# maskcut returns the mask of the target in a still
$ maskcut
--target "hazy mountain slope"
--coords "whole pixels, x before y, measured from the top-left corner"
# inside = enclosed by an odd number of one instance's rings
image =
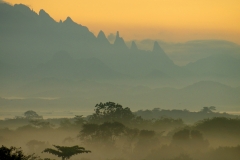
[[[22,66],[28,64],[31,68],[35,65],[49,61],[54,53],[59,51],[64,50],[71,54],[75,58],[95,58],[99,59],[113,69],[119,72],[133,76],[142,76],[150,73],[154,70],[159,70],[172,76],[179,75],[187,73],[187,71],[175,65],[158,44],[157,42],[154,44],[152,52],[137,50],[130,50],[126,45],[118,31],[114,44],[110,44],[105,35],[101,30],[96,38],[94,35],[88,29],[88,28],[76,23],[68,16],[65,21],[55,22],[43,9],[36,13],[26,6],[21,4],[12,6],[5,4],[0,4],[0,11],[2,15],[0,18],[0,32],[1,34],[0,41],[3,46],[0,50],[0,58],[7,62]]]
[[[240,67],[240,59],[237,59],[228,54],[216,54],[209,57],[202,59],[199,60],[193,63],[190,63],[184,67],[198,75],[204,76],[221,77],[240,78],[240,71],[239,73]]]
[[[182,89],[166,88],[151,89],[143,87],[132,87],[120,85],[114,85],[103,83],[98,83],[91,81],[72,82],[68,80],[50,79],[30,84],[20,89],[19,92],[28,93],[30,97],[39,97],[52,98],[56,97],[60,99],[48,100],[36,99],[36,102],[41,101],[43,107],[57,108],[60,110],[69,109],[91,109],[96,103],[108,101],[113,101],[129,107],[133,110],[136,110],[149,108],[178,109],[188,109],[193,111],[206,106],[216,106],[219,111],[237,111],[239,108],[240,98],[240,92],[239,88],[233,88],[219,83],[208,81],[202,81],[183,88]],[[14,105],[25,108],[34,102],[34,99],[18,100],[9,100],[5,99],[0,103],[3,109],[5,106],[14,107]],[[36,88],[37,84],[41,89]]]
[[[187,109],[191,108],[193,110],[200,107],[207,106],[216,106],[222,110],[238,110],[240,102],[239,95],[240,97],[240,92],[239,88],[233,88],[216,82],[206,81],[202,81],[183,88],[182,89],[164,88],[155,89],[151,92],[145,94],[141,94],[134,97],[135,104],[139,105],[144,104],[148,106],[160,107],[161,108],[172,108]]]
[[[126,76],[120,73],[115,72],[98,59],[97,58],[93,58],[81,59],[80,60],[74,59],[66,52],[62,51],[63,52],[57,52],[52,58],[52,59],[45,63],[38,66],[34,69],[33,68],[32,72],[27,76],[32,78],[35,77],[39,79],[46,77],[62,78],[69,79],[92,79],[96,80],[107,79],[118,79],[125,78]]]

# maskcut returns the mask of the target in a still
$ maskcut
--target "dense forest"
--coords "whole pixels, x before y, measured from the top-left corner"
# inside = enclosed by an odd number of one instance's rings
[[[0,141],[2,145],[0,149],[1,157],[29,160],[35,159],[38,160],[46,160],[62,158],[63,159],[79,159],[83,160],[102,159],[114,160],[143,159],[149,159],[153,160],[157,159],[170,160],[224,160],[228,159],[235,160],[239,159],[240,153],[240,127],[240,121],[239,117],[224,113],[215,112],[216,107],[204,107],[198,112],[192,112],[185,110],[165,110],[157,109],[133,112],[129,108],[113,102],[100,103],[95,106],[94,113],[86,117],[77,115],[73,118],[45,119],[36,112],[31,110],[24,112],[23,116],[10,119],[1,120]],[[180,117],[184,115],[190,119],[194,116],[201,115],[195,118],[196,122],[186,123],[182,118],[171,118],[171,113],[175,117]],[[203,118],[197,121],[201,117]]]

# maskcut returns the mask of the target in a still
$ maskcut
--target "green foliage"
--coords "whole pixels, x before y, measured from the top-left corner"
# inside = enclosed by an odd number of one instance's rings
[[[203,107],[203,109],[199,112],[210,113],[211,113],[216,110],[216,107],[215,106],[211,106],[209,107]]]
[[[172,138],[173,142],[184,141],[185,142],[190,140],[190,130],[186,129],[182,129],[184,130],[181,130],[175,133],[174,134]]]
[[[209,144],[209,143],[206,139],[205,141],[201,132],[197,130],[191,130],[191,131],[188,129],[183,129],[174,133],[173,137],[172,135],[172,140],[171,144],[173,145],[177,145],[189,150],[202,150],[207,148]]]
[[[176,119],[176,118],[181,119],[185,122],[189,123],[193,123],[203,119],[217,117],[221,117],[234,118],[238,117],[238,116],[225,113],[226,112],[222,113],[216,112],[216,108],[215,106],[212,106],[208,107],[203,107],[200,111],[196,112],[191,112],[188,110],[176,110],[178,109],[170,110],[156,108],[152,110],[140,110],[134,113],[135,115],[140,116],[145,119],[152,119],[162,117],[168,117]]]
[[[62,157],[63,160],[66,159],[68,159],[74,155],[84,153],[88,153],[92,151],[86,150],[85,149],[85,148],[77,146],[78,145],[70,147],[62,146],[53,145],[57,150],[49,148],[46,148],[43,152],[49,153],[55,155],[59,157]]]
[[[29,121],[30,125],[32,125],[33,127],[40,128],[51,128],[55,126],[49,122],[42,120],[31,120]]]
[[[151,130],[141,130],[139,134],[140,137],[143,138],[151,138],[155,136],[155,132]]]
[[[12,147],[8,148],[4,146],[3,145],[0,149],[0,160],[36,160],[40,158],[34,155],[35,154],[29,155],[24,155],[24,154],[21,149],[21,148]]]
[[[235,136],[235,137],[240,135],[240,119],[236,118],[235,119],[223,117],[213,117],[215,118],[207,119],[202,120],[195,124],[194,128],[208,134],[212,134],[211,135],[223,137],[227,135],[230,136]]]
[[[179,127],[183,127],[184,125],[184,124],[183,120],[178,118],[178,119],[169,118],[165,117],[162,117],[159,119],[154,120],[153,124],[153,128],[155,129],[159,128],[164,129],[166,130],[175,128]]]
[[[135,117],[134,115],[128,107],[124,108],[119,104],[117,104],[113,102],[108,102],[104,103],[96,104],[95,108],[95,112],[94,114],[90,116],[89,120],[91,121],[89,122],[95,123],[112,122],[117,121],[122,123],[126,123],[130,121]]]
[[[85,122],[86,124],[86,121],[83,116],[83,115],[78,116],[80,115],[75,115],[74,120],[74,121],[77,126],[82,126]]]
[[[115,140],[118,136],[122,135],[127,132],[127,127],[126,127],[122,124],[118,122],[106,122],[100,125],[94,124],[84,124],[81,131],[79,135],[80,139],[90,142],[102,142],[114,145]]]
[[[29,110],[30,111],[26,111],[24,114],[25,118],[28,119],[42,119],[43,117],[37,114],[35,111]]]
[[[240,156],[240,146],[235,146],[237,147],[218,147],[218,148],[211,151],[207,153],[204,157],[204,159],[209,160],[214,160],[212,159],[217,160],[239,160]]]
[[[4,146],[3,145],[0,149],[0,154],[1,160],[25,160],[27,158],[22,152],[21,148],[12,147],[8,148]]]
[[[150,130],[141,130],[139,133],[137,142],[135,147],[135,151],[137,155],[138,153],[143,151],[143,150],[145,151],[145,155],[151,151],[151,149],[156,148],[154,147],[158,146],[159,142],[158,138],[156,137],[156,133],[154,131]],[[147,148],[145,147],[148,146]]]

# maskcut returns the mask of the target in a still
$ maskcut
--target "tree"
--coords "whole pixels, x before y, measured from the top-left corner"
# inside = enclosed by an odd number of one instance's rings
[[[176,143],[181,142],[188,142],[190,139],[190,130],[186,129],[182,129],[184,130],[181,130],[177,132],[175,132],[172,138],[173,142],[178,142]]]
[[[74,123],[78,126],[82,126],[85,122],[86,124],[86,121],[83,116],[84,115],[75,115],[74,119]]]
[[[35,156],[33,155],[35,154],[29,155],[24,155],[21,149],[21,148],[12,147],[8,148],[2,145],[2,147],[0,149],[0,160],[35,160],[40,158]]]
[[[186,148],[192,150],[200,150],[205,149],[207,148],[209,144],[207,140],[204,140],[203,136],[201,132],[197,130],[191,130],[191,131],[188,129],[184,129],[177,132],[175,132],[172,138],[172,144],[180,146],[184,148]]]
[[[131,112],[130,108],[126,107],[127,108],[123,108],[122,105],[114,103],[115,102],[107,102],[105,103],[96,104],[95,109],[96,107],[95,112],[94,114],[90,116],[90,122],[99,123],[108,122],[112,122],[116,121],[124,123],[126,123],[130,121],[135,117],[133,113]]]
[[[62,160],[64,160],[68,159],[74,155],[84,153],[88,153],[92,151],[86,150],[85,149],[85,148],[77,146],[78,145],[70,147],[62,146],[53,145],[56,149],[57,147],[57,150],[49,148],[46,148],[43,152],[49,153],[57,156],[62,158]]]
[[[48,128],[51,128],[55,126],[49,122],[42,120],[30,120],[30,122],[29,122],[31,126],[38,128],[46,128],[44,129]]]
[[[24,114],[25,118],[28,119],[42,119],[43,117],[37,114],[35,111],[29,110],[30,111],[26,111]]]
[[[215,106],[212,106],[208,107],[203,107],[203,110],[202,108],[201,112],[206,113],[211,113],[216,110],[216,107]]]
[[[102,142],[106,145],[107,144],[111,146],[113,146],[117,137],[126,133],[127,129],[124,125],[118,122],[106,122],[100,125],[94,124],[84,124],[81,131],[80,132],[79,136],[82,140],[90,142]]]
[[[157,145],[159,142],[157,138],[156,136],[155,138],[156,133],[152,130],[142,130],[139,132],[138,141],[136,144],[136,148],[135,149],[141,152],[144,149],[146,152],[152,149],[152,147],[158,146]],[[148,146],[148,148],[145,147]]]

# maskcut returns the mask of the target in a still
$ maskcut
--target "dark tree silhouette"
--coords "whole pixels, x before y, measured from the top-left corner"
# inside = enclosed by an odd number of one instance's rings
[[[184,129],[177,132],[175,132],[172,138],[172,144],[181,146],[182,147],[187,148],[193,150],[191,149],[199,150],[206,149],[208,147],[209,143],[206,139],[205,141],[201,132],[197,130],[193,130],[191,131],[188,129]]]
[[[180,141],[184,141],[185,142],[190,140],[190,130],[186,129],[184,129],[179,131],[175,133],[174,132],[173,138],[172,136],[173,141],[179,142]]]
[[[122,123],[126,123],[133,119],[135,117],[133,113],[131,112],[130,108],[126,107],[127,108],[123,108],[122,105],[114,103],[115,102],[106,102],[108,103],[104,103],[96,104],[95,108],[96,108],[94,114],[90,116],[90,121],[95,123],[112,122],[117,121]]]
[[[12,147],[8,148],[4,146],[0,147],[0,160],[35,160],[40,158],[36,156],[33,155],[35,154],[29,155],[24,155],[24,154],[21,149],[21,148]]]
[[[200,111],[206,113],[211,113],[216,110],[216,107],[215,106],[212,106],[208,107],[202,107],[204,108]]]
[[[12,147],[8,148],[4,146],[3,145],[0,149],[0,157],[1,157],[0,159],[3,160],[21,160],[26,159],[26,157],[22,152],[20,148]]]
[[[109,144],[114,145],[115,140],[118,136],[122,135],[127,132],[127,128],[122,124],[118,122],[112,122],[114,123],[108,122],[106,122],[100,125],[94,124],[84,124],[81,131],[80,132],[79,137],[83,140],[90,142],[102,142],[105,144]]]
[[[70,147],[62,146],[53,145],[56,149],[57,147],[57,150],[49,148],[46,148],[43,152],[49,153],[57,156],[62,158],[62,160],[64,160],[68,159],[74,155],[84,153],[88,153],[92,151],[86,150],[85,149],[85,148],[77,146],[78,145]]]
[[[43,117],[37,114],[35,111],[29,110],[30,111],[26,111],[24,114],[25,118],[28,119],[42,119]]]
[[[75,115],[74,119],[74,123],[78,126],[82,126],[85,122],[86,124],[86,121],[83,116],[84,115]]]
[[[47,128],[51,128],[55,126],[49,122],[42,120],[30,120],[29,122],[31,126],[38,128],[45,128],[46,129]]]

